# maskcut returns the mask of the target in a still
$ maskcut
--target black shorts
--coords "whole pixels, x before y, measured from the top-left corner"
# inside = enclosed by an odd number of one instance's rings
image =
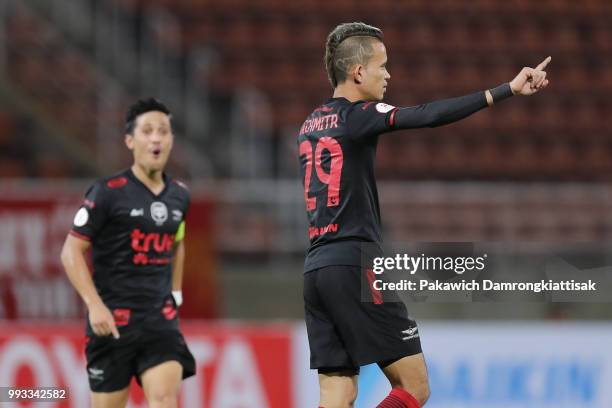
[[[177,330],[147,330],[133,327],[130,331],[122,332],[120,339],[115,339],[111,336],[89,336],[85,351],[87,360],[87,370],[90,388],[94,392],[111,392],[120,390],[129,386],[132,377],[135,376],[140,385],[140,375],[147,369],[168,361],[177,361],[183,366],[183,379],[195,375],[195,359],[189,350],[181,333]]]
[[[381,302],[378,296],[369,291],[367,272],[356,266],[327,266],[304,274],[305,315],[311,355],[310,367],[322,371],[359,370],[360,366],[375,363],[383,365],[406,356],[415,355],[422,351],[416,322],[408,317],[407,310],[403,302]]]

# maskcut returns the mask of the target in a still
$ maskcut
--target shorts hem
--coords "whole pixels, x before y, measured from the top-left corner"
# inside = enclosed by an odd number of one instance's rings
[[[110,393],[119,391],[130,388],[129,387],[131,382],[131,377],[130,380],[125,385],[117,387],[118,386],[113,385],[105,386],[99,388],[103,388],[100,390],[94,389],[90,384],[89,388],[92,393]]]
[[[380,357],[371,358],[360,360],[359,363],[360,366],[372,364],[376,363],[377,364],[383,363],[395,360],[396,361],[402,358],[416,355],[422,353],[421,349],[417,350],[400,352],[387,355]]]
[[[158,359],[151,363],[146,365],[138,370],[135,375],[138,383],[141,385],[141,377],[143,373],[149,369],[170,361],[175,361],[180,364],[183,370],[182,375],[182,380],[190,377],[195,375],[195,371],[190,369],[186,364],[181,358],[175,355],[168,355]]]
[[[313,368],[311,369],[317,370],[319,374],[320,373],[322,374],[334,372],[349,371],[354,372],[355,375],[358,375],[360,371],[360,367],[356,367],[352,366],[351,367],[345,366],[324,366],[326,367]]]

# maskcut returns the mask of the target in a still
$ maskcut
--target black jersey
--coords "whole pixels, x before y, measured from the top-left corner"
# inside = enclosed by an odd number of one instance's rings
[[[374,162],[379,135],[393,130],[437,126],[457,121],[487,106],[485,92],[478,92],[473,94],[411,107],[399,108],[380,102],[357,101],[353,103],[344,98],[331,98],[312,112],[302,126],[297,139],[309,226],[310,247],[305,262],[305,271],[332,265],[361,265],[363,243],[369,243],[367,257],[378,256],[382,240],[380,209],[374,171]],[[511,88],[506,84],[507,92]]]
[[[83,204],[75,217],[71,234],[92,242],[93,280],[98,293],[107,307],[113,311],[116,321],[125,323],[147,315],[160,316],[165,315],[167,320],[174,320],[177,311],[168,307],[171,299],[172,259],[175,247],[175,236],[188,211],[190,200],[190,195],[185,185],[164,175],[165,189],[157,196],[137,179],[130,169],[114,176],[96,181],[88,190]]]

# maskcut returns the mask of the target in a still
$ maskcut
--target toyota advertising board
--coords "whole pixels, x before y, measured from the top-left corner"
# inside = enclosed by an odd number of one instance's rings
[[[424,322],[420,329],[428,364],[432,394],[427,406],[437,408],[557,408],[561,407],[608,408],[612,405],[612,349],[612,326],[603,324],[551,323],[524,323]],[[308,352],[305,328],[301,323],[281,324],[211,323],[190,321],[182,323],[186,339],[197,361],[197,376],[184,382],[181,393],[181,407],[206,408],[310,408],[317,406],[319,393],[316,373],[308,369]],[[45,407],[88,407],[89,395],[83,350],[84,340],[82,324],[2,324],[0,332],[0,385],[8,387],[61,387],[67,390],[68,400],[58,403],[45,403]],[[389,384],[375,365],[363,367],[359,381],[358,408],[372,408],[389,392]],[[133,383],[129,407],[146,407],[141,389]]]

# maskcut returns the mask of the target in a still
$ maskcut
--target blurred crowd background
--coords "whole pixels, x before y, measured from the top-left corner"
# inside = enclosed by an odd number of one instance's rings
[[[378,0],[365,3],[352,0],[318,1],[172,0],[4,0],[0,6],[0,190],[6,204],[27,198],[61,205],[67,224],[53,223],[55,241],[69,228],[70,210],[92,180],[130,165],[130,157],[123,144],[123,117],[127,106],[139,97],[153,95],[172,108],[177,142],[168,171],[190,183],[203,226],[194,232],[195,252],[205,252],[188,273],[205,277],[202,292],[212,300],[201,315],[194,305],[194,317],[293,318],[301,317],[301,262],[308,242],[296,154],[296,133],[307,113],[332,94],[322,63],[326,34],[339,22],[362,20],[382,28],[389,53],[390,87],[385,101],[401,107],[484,89],[512,79],[522,66],[534,66],[550,54],[549,88],[533,98],[516,98],[449,127],[400,132],[383,137],[379,145],[377,163],[386,240],[394,242],[437,241],[604,241],[612,239],[610,180],[612,173],[612,4],[609,0],[473,1]],[[526,307],[516,317],[611,317],[608,306],[543,304]],[[2,254],[18,259],[2,263],[18,281],[21,251],[17,236],[20,224],[3,208]],[[497,317],[504,311],[470,305],[448,308],[429,305],[421,311],[428,317]],[[58,248],[45,242],[45,251]]]
[[[215,298],[205,316],[251,318],[301,317],[300,266],[307,243],[304,211],[296,155],[296,132],[306,115],[332,92],[322,64],[325,36],[339,22],[361,20],[383,28],[389,53],[390,86],[386,102],[406,106],[483,89],[508,81],[524,66],[533,66],[550,54],[553,58],[549,68],[550,87],[536,97],[511,100],[450,127],[401,132],[383,137],[378,150],[377,169],[387,241],[608,241],[612,236],[611,206],[609,184],[612,168],[612,4],[607,0],[487,1],[371,1],[285,1],[55,0],[6,1],[0,5],[0,188],[8,201],[27,196],[35,200],[62,200],[66,214],[92,180],[130,165],[130,157],[123,145],[122,128],[125,108],[139,97],[152,95],[166,102],[173,112],[177,141],[168,171],[190,183],[206,227],[196,240],[206,242],[208,257],[190,273],[208,276],[206,294]],[[529,317],[608,316],[608,308],[564,305],[531,305],[525,312]],[[469,305],[452,309],[453,317],[498,313]],[[10,221],[2,226],[4,255],[13,238]],[[446,316],[444,306],[428,307],[423,312],[431,317]],[[70,226],[57,224],[58,238]]]
[[[73,384],[74,407],[87,403],[87,387],[81,361],[67,367],[66,350],[79,350],[81,326],[57,321],[83,318],[83,306],[66,279],[59,261],[59,250],[88,184],[131,165],[131,157],[123,142],[124,112],[137,98],[155,96],[172,109],[176,138],[168,172],[188,182],[194,199],[187,223],[187,262],[182,315],[187,321],[188,340],[202,368],[199,378],[185,387],[185,406],[210,406],[214,408],[316,406],[316,378],[308,373],[302,305],[302,264],[308,241],[303,191],[298,174],[296,135],[305,117],[332,93],[322,62],[327,33],[340,22],[363,21],[384,29],[391,79],[385,102],[402,107],[486,89],[511,80],[523,66],[534,66],[550,54],[549,88],[534,97],[513,99],[447,127],[399,132],[381,137],[376,165],[386,242],[490,242],[603,243],[612,241],[612,8],[611,0],[328,0],[1,0],[0,13],[0,386],[32,380],[19,364],[30,364],[41,380],[52,367],[62,384]],[[611,303],[420,303],[410,305],[413,316],[422,322],[433,392],[431,407],[520,407],[558,407],[562,400],[583,407],[610,407],[612,396],[604,385],[612,379],[612,354],[601,348],[610,338]],[[382,399],[386,385],[363,370],[360,398]],[[54,325],[47,331],[18,325],[33,321]],[[528,394],[518,379],[541,378]],[[246,379],[233,388],[222,382],[244,374]],[[598,322],[591,326],[567,326],[585,320]],[[494,325],[520,321],[509,329]],[[449,348],[448,339],[458,339],[457,348]],[[596,259],[594,265],[611,264],[608,259]],[[261,376],[250,374],[248,360]],[[462,344],[474,345],[467,356]]]

